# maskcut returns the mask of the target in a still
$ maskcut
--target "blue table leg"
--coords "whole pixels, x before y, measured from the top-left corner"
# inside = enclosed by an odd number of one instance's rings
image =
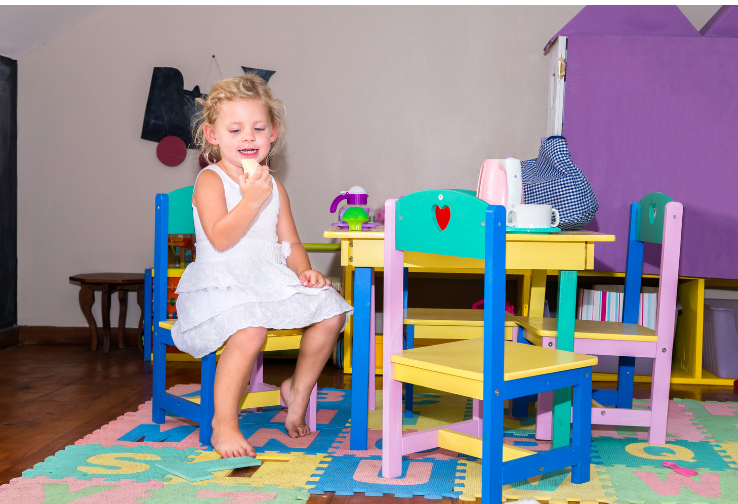
[[[144,349],[143,356],[145,361],[151,361],[152,349],[152,338],[153,334],[152,329],[152,311],[153,307],[152,302],[153,287],[152,270],[146,268],[145,273],[144,300],[144,305],[143,309],[144,313]]]
[[[354,304],[353,325],[352,390],[350,450],[367,450],[369,373],[371,294],[373,268],[363,267],[356,267],[354,274]]]
[[[412,418],[413,414],[413,385],[406,383],[405,386],[405,393],[404,414],[406,418]],[[405,342],[404,349],[414,349],[414,325],[405,325]],[[408,304],[409,268],[405,267],[404,269],[403,286],[403,309],[407,311]]]
[[[413,401],[414,395],[413,384],[405,383],[405,392],[404,415],[407,418],[413,418]],[[406,325],[406,349],[414,349],[414,325]]]

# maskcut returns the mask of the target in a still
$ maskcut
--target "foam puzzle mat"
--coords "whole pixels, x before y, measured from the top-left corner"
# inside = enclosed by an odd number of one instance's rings
[[[368,451],[350,450],[350,390],[321,389],[318,394],[318,430],[305,438],[290,439],[284,430],[285,411],[278,407],[240,413],[240,427],[245,436],[267,460],[247,475],[227,469],[211,471],[212,478],[192,482],[161,469],[185,462],[217,469],[219,456],[208,446],[199,445],[197,425],[181,418],[168,416],[163,426],[152,423],[150,402],[106,425],[22,473],[22,477],[0,487],[0,504],[214,504],[301,503],[312,495],[331,491],[338,495],[353,495],[440,498],[449,497],[471,502],[481,494],[481,460],[438,448],[403,458],[402,476],[389,480],[381,478],[381,391],[377,391],[377,410],[369,413]],[[500,501],[533,499],[561,503],[715,504],[738,503],[738,403],[676,400],[670,402],[667,444],[647,445],[645,428],[593,426],[591,479],[587,484],[572,485],[569,469],[513,483],[502,488]],[[449,394],[415,390],[414,417],[405,419],[404,433],[463,420],[471,416],[471,400]],[[505,443],[536,451],[550,449],[550,443],[534,439],[534,415],[524,419],[505,419]],[[698,471],[698,476],[685,477],[661,465],[665,460]],[[177,385],[169,391],[180,396],[199,396],[198,385]],[[647,401],[636,401],[636,407],[647,407]],[[275,460],[286,454],[289,460]]]

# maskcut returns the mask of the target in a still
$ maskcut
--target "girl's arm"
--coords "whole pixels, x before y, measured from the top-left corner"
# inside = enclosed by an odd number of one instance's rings
[[[312,270],[311,264],[306,251],[300,240],[294,221],[288,196],[286,191],[281,182],[275,179],[277,184],[280,198],[280,207],[277,228],[277,234],[279,242],[288,241],[291,245],[291,252],[287,260],[287,266],[297,274],[303,286],[320,288],[328,284],[324,276],[319,272]]]
[[[203,229],[208,239],[216,250],[223,251],[235,245],[244,235],[258,213],[263,204],[272,192],[272,184],[268,169],[263,169],[257,168],[252,179],[247,182],[244,175],[240,175],[239,184],[244,195],[241,201],[229,212],[226,203],[223,182],[219,175],[211,170],[207,170],[198,177],[194,190],[193,199],[198,212]]]

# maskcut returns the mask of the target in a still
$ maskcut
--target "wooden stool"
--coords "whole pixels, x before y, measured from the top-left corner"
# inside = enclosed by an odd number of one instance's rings
[[[98,343],[97,326],[91,310],[95,300],[94,291],[102,291],[102,311],[104,344],[103,349],[104,353],[109,353],[110,343],[110,307],[111,295],[117,290],[120,308],[118,328],[118,348],[125,348],[124,340],[127,305],[127,291],[137,291],[137,302],[142,313],[139,328],[143,322],[144,304],[144,274],[134,273],[92,273],[75,275],[68,277],[71,283],[79,284],[81,288],[79,296],[80,306],[90,328],[92,339],[91,350],[96,352]],[[143,352],[141,339],[137,337],[137,345],[139,352]]]

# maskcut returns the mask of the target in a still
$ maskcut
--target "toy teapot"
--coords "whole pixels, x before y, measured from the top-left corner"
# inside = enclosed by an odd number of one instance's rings
[[[502,205],[509,209],[514,205],[523,203],[522,176],[520,159],[510,157],[506,159],[488,159],[483,162],[480,172],[476,196],[492,205]]]
[[[374,221],[374,210],[367,204],[368,200],[368,196],[365,190],[360,186],[353,186],[347,191],[342,191],[339,196],[334,199],[330,208],[331,213],[338,211],[338,222],[332,223],[332,226],[340,227],[352,231],[359,231],[378,226]],[[345,199],[349,203],[338,209],[338,204]]]

